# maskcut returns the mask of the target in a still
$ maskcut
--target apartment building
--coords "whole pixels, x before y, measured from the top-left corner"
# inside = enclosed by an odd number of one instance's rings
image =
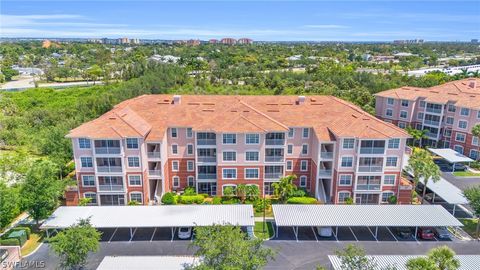
[[[67,137],[72,139],[78,183],[78,198],[92,198],[92,203],[100,205],[122,205],[132,201],[148,204],[159,200],[163,193],[171,191],[180,192],[190,185],[198,192],[221,196],[226,187],[242,184],[257,185],[264,196],[273,194],[272,184],[285,175],[297,175],[295,183],[326,203],[343,203],[349,197],[361,204],[384,204],[391,195],[400,195],[402,159],[408,134],[404,130],[376,118],[347,102],[331,96],[256,96],[144,95],[121,103],[105,114],[70,131]]]
[[[410,126],[420,130],[428,130],[428,139],[424,140],[425,144],[438,147],[452,148],[458,152],[477,160],[480,158],[478,150],[479,144],[479,138],[472,135],[472,129],[475,125],[480,124],[480,79],[476,78],[470,78],[451,82],[429,88],[405,87],[389,90],[376,94],[376,115],[383,120],[394,124],[402,128]]]

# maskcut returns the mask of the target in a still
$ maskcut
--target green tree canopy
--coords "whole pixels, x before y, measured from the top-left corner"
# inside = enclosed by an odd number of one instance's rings
[[[356,246],[352,244],[348,244],[343,250],[339,250],[334,253],[339,257],[341,264],[341,269],[358,270],[377,270],[377,265],[372,260],[367,257],[364,249]]]
[[[409,163],[406,169],[412,173],[415,185],[416,186],[420,180],[422,180],[423,186],[423,193],[422,200],[424,200],[426,191],[426,186],[431,179],[434,183],[440,180],[440,170],[438,166],[434,162],[431,154],[426,150],[419,148],[414,148],[412,154],[409,159],[408,163]]]
[[[297,186],[292,181],[296,179],[296,175],[291,175],[283,177],[279,180],[281,181],[271,184],[274,189],[274,195],[278,197],[281,203],[282,201],[283,203],[287,201],[289,197],[293,196],[294,192],[297,190]]]
[[[464,189],[464,194],[467,199],[469,202],[470,207],[474,210],[474,213],[477,218],[477,224],[476,231],[477,239],[479,239],[480,241],[480,233],[479,235],[480,229],[480,186],[475,186],[477,187],[472,187],[465,190]]]

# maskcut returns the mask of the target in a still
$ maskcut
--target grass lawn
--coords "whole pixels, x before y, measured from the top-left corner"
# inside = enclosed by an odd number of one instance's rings
[[[478,221],[478,219],[460,219],[458,220],[464,224],[464,226],[462,229],[474,238],[478,238],[475,235],[476,228]]]
[[[270,208],[266,210],[265,215],[267,217],[273,217],[273,212],[271,206]],[[254,216],[257,217],[263,217],[263,212],[256,212],[255,210]]]
[[[265,230],[265,234],[263,231],[263,222],[255,222],[254,233],[257,238],[266,240],[267,239],[271,238],[274,234],[274,230],[273,226],[271,222],[266,222]]]
[[[460,171],[456,172],[453,172],[453,174],[454,176],[463,177],[477,176],[480,177],[480,173],[475,173],[468,171]]]

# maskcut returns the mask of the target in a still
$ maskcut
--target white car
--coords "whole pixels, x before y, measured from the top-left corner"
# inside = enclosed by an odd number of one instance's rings
[[[181,239],[189,239],[191,236],[192,232],[192,228],[190,227],[180,227],[178,231],[178,238]]]
[[[317,227],[317,231],[319,235],[319,236],[324,237],[331,237],[333,233],[332,227]]]

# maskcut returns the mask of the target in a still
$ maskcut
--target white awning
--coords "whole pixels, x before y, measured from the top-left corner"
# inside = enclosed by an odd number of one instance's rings
[[[102,261],[96,270],[129,270],[133,269],[152,270],[164,269],[173,270],[184,270],[186,265],[190,265],[196,262],[195,257],[187,256],[106,256]]]
[[[440,205],[272,205],[276,226],[326,226],[353,227],[358,226],[381,227],[385,226],[416,227],[464,226],[459,221]]]
[[[441,149],[428,148],[428,150],[436,155],[441,157],[451,163],[468,162],[473,162],[474,160],[464,155],[459,153],[454,150],[449,148]]]
[[[406,264],[409,260],[415,258],[424,257],[426,256],[412,255],[367,255],[366,257],[370,259],[375,265],[374,269],[376,270],[389,269],[393,267],[398,270],[407,270]],[[460,268],[457,270],[478,270],[480,263],[480,255],[455,255],[455,258],[459,260],[460,264]],[[333,270],[343,270],[341,261],[339,257],[335,255],[328,255]]]
[[[43,229],[58,228],[66,228],[78,222],[79,219],[84,219],[89,218],[93,227],[100,228],[130,228],[153,227],[180,227],[209,226],[215,224],[230,224],[240,226],[254,226],[254,215],[252,205],[195,205],[167,206],[66,206],[60,207],[45,221],[41,227]]]

